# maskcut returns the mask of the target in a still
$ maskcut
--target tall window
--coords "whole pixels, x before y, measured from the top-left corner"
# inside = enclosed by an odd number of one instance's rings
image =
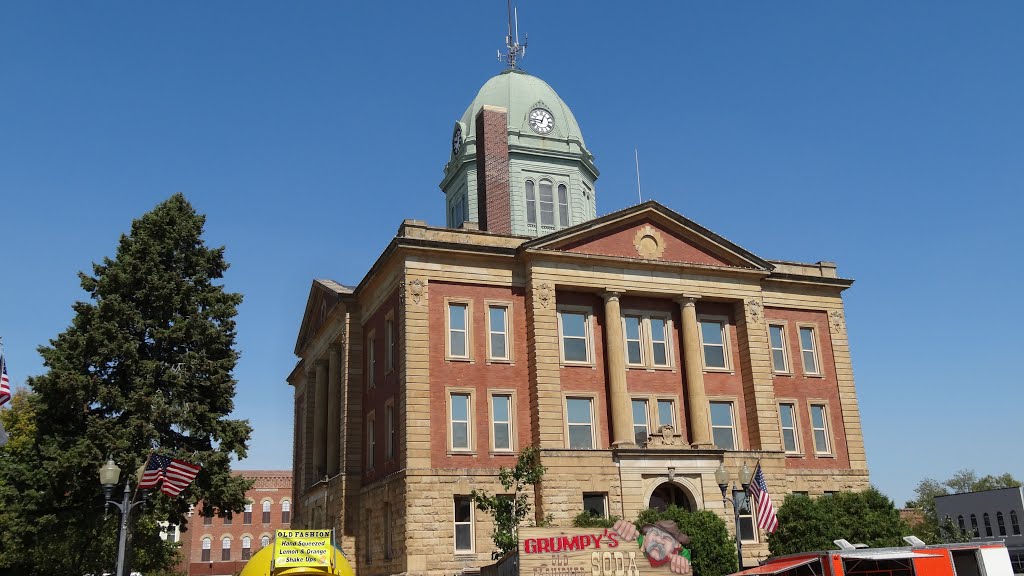
[[[396,434],[394,406],[393,401],[385,405],[385,460],[390,461],[394,459],[395,455],[395,438]]]
[[[508,306],[504,305],[489,305],[488,310],[489,358],[493,360],[510,360],[508,330]]]
[[[203,525],[208,526],[212,525],[213,510],[209,508],[204,506],[203,513]]]
[[[966,530],[964,518],[961,514],[958,517],[958,525],[961,532],[966,532]]]
[[[262,504],[262,515],[261,522],[264,524],[269,524],[271,521],[271,501],[264,501]]]
[[[207,537],[203,538],[202,542],[201,561],[206,562],[211,561],[211,547],[212,545],[211,538]]]
[[[658,421],[659,428],[666,425],[672,426],[673,430],[678,433],[680,429],[676,426],[675,419],[675,410],[674,401],[666,399],[660,399],[657,401]]]
[[[252,515],[253,507],[251,501],[245,504],[243,515],[243,524],[248,525],[252,524]]]
[[[998,532],[1000,536],[1006,536],[1006,532],[1003,514],[999,511],[996,516]]]
[[[732,402],[716,402],[712,401],[710,405],[712,436],[714,444],[719,448],[727,450],[734,450],[736,445],[734,426],[733,406]]]
[[[820,454],[827,454],[831,453],[829,438],[826,407],[820,404],[813,404],[810,406],[811,416],[812,432],[813,436],[815,453]]]
[[[642,350],[643,346],[641,332],[642,318],[637,316],[625,316],[623,321],[625,329],[626,359],[627,363],[633,365],[643,365],[643,361]]]
[[[970,517],[971,526],[973,535],[975,538],[980,537],[980,535],[977,518],[975,514],[971,514]]]
[[[664,318],[651,317],[647,320],[650,328],[651,348],[652,355],[651,362],[654,366],[669,366],[671,362],[669,352],[667,323]]]
[[[796,408],[795,404],[789,403],[780,403],[779,407],[780,415],[780,422],[785,453],[797,453],[799,449],[796,419]]]
[[[223,518],[223,525],[232,525],[233,521],[233,517],[231,512],[227,512]]]
[[[590,363],[590,339],[589,316],[588,312],[563,310],[559,312],[559,324],[561,335],[562,360],[566,362]]]
[[[536,212],[536,202],[535,185],[533,181],[527,180],[525,183],[525,191],[527,210],[527,223],[530,224],[536,225],[537,221]]]
[[[778,373],[785,373],[789,372],[788,359],[786,349],[784,326],[773,324],[769,326],[769,336],[772,359],[773,370]]]
[[[993,535],[991,523],[989,514],[987,512],[983,514],[983,523],[985,528],[986,536],[990,537]]]
[[[281,504],[282,511],[281,518],[281,522],[284,524],[290,524],[290,500],[284,500]]]
[[[472,497],[468,496],[454,496],[454,548],[456,554],[463,553],[472,553],[474,550],[473,535],[474,531],[473,526],[473,510]]]
[[[810,327],[800,327],[799,329],[801,352],[804,370],[805,374],[819,374],[820,372],[818,364],[814,328]]]
[[[270,545],[270,539],[269,535],[263,535],[260,540],[261,546],[261,548],[264,548]]]
[[[649,431],[648,402],[644,399],[632,399],[632,405],[634,442],[637,446],[641,446],[645,445],[648,439]]]
[[[376,446],[375,425],[375,414],[371,412],[367,415],[366,440],[366,466],[367,470],[373,470],[375,467]]]
[[[567,227],[569,224],[569,212],[567,187],[563,184],[559,184],[557,188],[559,209],[558,208],[559,216],[559,223],[561,227]]]
[[[230,537],[225,536],[222,540],[222,548],[221,561],[227,561],[231,559],[231,541]]]
[[[725,330],[725,323],[721,321],[709,320],[702,320],[700,323],[700,332],[704,365],[705,368],[717,369],[728,369],[728,360]]]
[[[566,420],[568,428],[569,444],[569,449],[590,449],[594,448],[592,398],[566,398],[566,405],[567,415]]]
[[[385,372],[390,373],[394,368],[394,362],[396,354],[395,337],[395,323],[391,312],[385,321]]]
[[[541,180],[539,184],[540,208],[540,222],[543,227],[554,227],[554,201],[552,187],[552,182],[548,180]]]
[[[754,527],[754,507],[755,503],[748,493],[742,496],[744,502],[737,514],[741,536],[741,540],[745,542],[751,542],[756,541],[757,533]]]
[[[245,535],[242,539],[242,543],[241,560],[249,560],[251,557],[251,537]]]
[[[1017,514],[1015,510],[1010,510],[1010,517],[1012,532],[1015,537],[1021,535],[1020,526],[1019,526]]]
[[[471,446],[471,441],[470,402],[471,396],[467,393],[454,393],[450,395],[450,426],[451,450],[470,450]]]
[[[449,356],[453,358],[469,358],[468,304],[464,303],[455,303],[453,302],[448,304],[448,348]]]
[[[367,387],[372,389],[375,385],[376,365],[375,335],[372,330],[367,337]]]
[[[492,429],[492,440],[493,444],[492,448],[497,451],[512,450],[512,421],[511,417],[512,405],[512,397],[508,394],[492,394],[491,399]]]

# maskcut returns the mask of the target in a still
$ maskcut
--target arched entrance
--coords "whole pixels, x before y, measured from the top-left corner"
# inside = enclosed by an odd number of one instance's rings
[[[649,498],[648,506],[663,512],[668,506],[673,505],[692,512],[695,511],[695,506],[684,489],[677,484],[670,482],[664,482],[656,487]]]

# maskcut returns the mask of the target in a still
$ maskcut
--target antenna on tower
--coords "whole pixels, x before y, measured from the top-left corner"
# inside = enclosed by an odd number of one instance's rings
[[[636,148],[634,149],[635,155],[635,160],[637,180],[637,187],[638,195],[640,203],[644,203],[643,202],[641,191],[640,173],[639,166],[638,153],[638,149]]]
[[[517,7],[511,6],[511,0],[507,0],[508,14],[508,32],[506,36],[506,53],[503,54],[499,51],[498,56],[499,61],[507,62],[510,69],[518,69],[517,60],[524,58],[528,41],[528,35],[526,35],[524,42],[520,45],[518,31],[518,22]]]

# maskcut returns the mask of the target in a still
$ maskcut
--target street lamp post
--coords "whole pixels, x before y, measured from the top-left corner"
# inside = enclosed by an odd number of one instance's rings
[[[732,500],[735,529],[735,535],[739,569],[743,570],[742,542],[740,516],[741,512],[749,513],[750,509],[747,492],[752,474],[745,461],[738,477],[743,490],[737,490],[733,485]],[[724,504],[727,510],[729,501],[725,495],[731,481],[730,475],[722,462],[715,473],[716,481],[721,491]]]
[[[127,543],[131,513],[134,508],[144,502],[145,498],[131,503],[132,496],[130,478],[126,478],[122,502],[117,502],[111,499],[114,486],[118,483],[121,469],[109,458],[107,463],[99,469],[100,482],[103,488],[106,504],[116,507],[120,511],[121,519],[119,527],[119,536],[117,564],[114,576],[124,576]]]

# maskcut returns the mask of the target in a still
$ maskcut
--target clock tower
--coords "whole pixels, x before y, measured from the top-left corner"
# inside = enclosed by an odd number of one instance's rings
[[[512,67],[487,81],[452,130],[450,155],[440,187],[445,196],[447,226],[457,228],[474,221],[481,229],[501,234],[539,236],[596,218],[596,197],[595,182],[599,174],[573,113],[552,88],[543,80]]]

